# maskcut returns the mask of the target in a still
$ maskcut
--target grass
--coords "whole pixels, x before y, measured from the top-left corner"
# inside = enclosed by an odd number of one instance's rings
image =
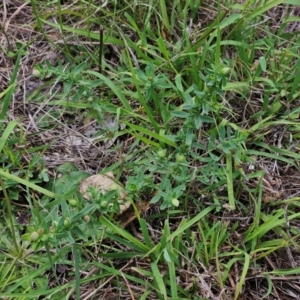
[[[204,1],[64,1],[52,2],[32,0],[23,4],[21,11],[17,11],[18,1],[4,2],[0,5],[4,22],[0,29],[3,41],[1,60],[5,65],[0,90],[0,157],[1,233],[0,297],[6,299],[297,299],[300,269],[299,218],[299,125],[300,39],[299,35],[300,7],[296,1],[239,1],[224,0],[212,3]],[[83,181],[93,174],[106,174],[96,186],[88,188],[88,198],[80,192]],[[105,176],[115,183],[103,192]]]

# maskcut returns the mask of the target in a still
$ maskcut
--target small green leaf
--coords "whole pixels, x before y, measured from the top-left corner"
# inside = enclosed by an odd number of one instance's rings
[[[259,63],[261,68],[263,72],[266,72],[266,60],[264,56],[263,56],[259,58]]]
[[[70,92],[72,88],[73,84],[73,82],[71,81],[64,81],[63,84],[63,92],[65,96],[69,95]]]
[[[76,67],[73,72],[73,73],[75,76],[81,73],[85,68],[87,64],[85,63],[87,62],[83,62],[81,63],[77,66]]]
[[[163,255],[166,261],[170,263],[172,262],[172,261],[167,249],[165,247],[163,250]]]
[[[188,118],[190,114],[186,112],[178,110],[176,111],[172,111],[171,114],[176,117],[180,118],[184,118],[184,119]]]

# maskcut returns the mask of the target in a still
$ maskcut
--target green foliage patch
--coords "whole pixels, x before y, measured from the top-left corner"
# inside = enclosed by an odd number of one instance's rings
[[[102,126],[94,139],[95,143],[113,141],[111,149],[106,149],[106,154],[119,154],[109,163],[103,163],[101,173],[112,171],[124,192],[114,189],[103,192],[91,187],[88,201],[79,191],[80,182],[91,174],[70,163],[63,164],[50,173],[43,156],[51,145],[29,145],[21,119],[12,121],[9,115],[21,60],[33,41],[27,42],[17,49],[9,85],[0,95],[1,104],[0,125],[0,194],[2,198],[1,240],[0,297],[11,299],[101,299],[108,285],[139,299],[203,299],[207,298],[238,299],[250,290],[255,277],[263,279],[254,294],[259,298],[271,296],[279,276],[298,276],[299,268],[291,263],[281,267],[273,260],[293,250],[297,258],[300,247],[298,241],[299,198],[293,185],[289,194],[287,185],[299,172],[299,59],[300,39],[287,25],[300,20],[298,16],[289,16],[289,12],[299,9],[297,1],[246,1],[242,3],[223,1],[208,5],[202,1],[116,1],[42,2],[30,0],[34,21],[33,28],[62,55],[53,63],[48,58],[35,65],[32,76],[43,81],[43,85],[25,99],[49,110],[39,121],[39,129],[47,131],[59,125],[61,116],[66,114],[94,120]],[[129,202],[136,219],[132,226],[123,227],[116,217],[121,213],[120,198]],[[286,12],[275,27],[267,13],[280,8]],[[65,266],[68,280],[61,283],[57,265]],[[150,204],[150,213],[140,214],[138,205],[144,201]],[[21,224],[18,217],[20,207],[32,217]],[[60,34],[60,44],[52,41],[51,30]],[[113,127],[103,125],[110,116],[115,120]],[[60,92],[52,94],[53,85],[61,85]],[[93,294],[87,295],[83,289],[93,286]]]

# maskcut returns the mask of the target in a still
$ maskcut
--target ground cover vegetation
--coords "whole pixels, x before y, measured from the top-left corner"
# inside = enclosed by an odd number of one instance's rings
[[[0,5],[0,46],[0,163],[1,228],[0,245],[0,299],[282,299],[298,299],[300,289],[299,192],[300,35],[300,4],[297,0],[245,1],[222,0],[218,1],[122,1],[76,0],[40,1],[4,0]],[[97,178],[100,184],[84,188],[84,184]],[[100,188],[107,178],[111,181],[108,189]]]

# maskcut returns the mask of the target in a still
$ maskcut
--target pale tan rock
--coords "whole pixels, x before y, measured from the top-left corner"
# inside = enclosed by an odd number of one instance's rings
[[[125,227],[138,217],[137,216],[143,213],[148,209],[150,205],[150,201],[148,200],[139,201],[133,204],[130,200],[126,200],[126,193],[122,187],[122,186],[116,183],[112,172],[107,172],[109,173],[103,174],[93,175],[83,180],[80,185],[79,190],[85,199],[88,201],[90,197],[89,193],[87,191],[89,187],[94,187],[98,188],[101,193],[106,193],[104,192],[113,189],[118,189],[120,193],[120,198],[119,202],[120,206],[120,214],[114,216],[114,219],[119,222],[122,227]]]
[[[114,181],[114,176],[112,172],[109,172],[105,174],[101,174],[93,175],[85,179],[80,183],[79,190],[80,192],[86,200],[89,200],[90,196],[90,195],[87,191],[89,187],[94,187],[98,188],[101,193],[106,193],[104,192],[113,189],[118,189],[120,193],[120,201],[119,199],[120,207],[120,211],[121,213],[125,210],[131,205],[130,201],[128,201],[124,202],[125,194],[125,193],[122,187]]]

